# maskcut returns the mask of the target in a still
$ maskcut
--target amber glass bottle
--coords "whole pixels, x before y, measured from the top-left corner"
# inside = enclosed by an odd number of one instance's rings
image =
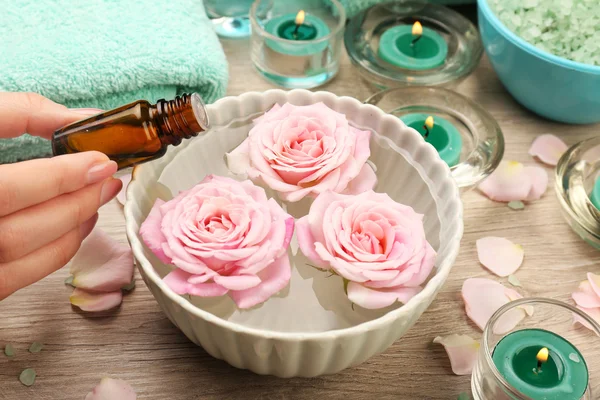
[[[158,100],[155,106],[146,101],[138,101],[65,126],[54,133],[52,143],[54,155],[58,155],[95,150],[104,153],[118,164],[120,169],[135,165],[158,158],[165,154],[168,145],[179,145],[183,139],[189,139],[208,129],[208,116],[203,102],[200,96],[196,93],[178,96],[172,101]]]

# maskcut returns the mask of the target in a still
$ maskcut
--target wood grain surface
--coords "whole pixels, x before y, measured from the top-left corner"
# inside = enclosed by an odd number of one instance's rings
[[[72,308],[68,300],[71,289],[62,283],[68,274],[68,267],[0,302],[0,348],[10,341],[18,353],[10,360],[0,353],[0,399],[20,400],[41,399],[82,399],[105,375],[124,379],[134,387],[140,400],[245,399],[454,399],[462,392],[469,391],[470,376],[454,376],[442,346],[430,344],[435,336],[461,332],[479,338],[482,333],[467,319],[459,292],[463,281],[469,277],[489,277],[506,283],[506,279],[494,278],[478,264],[475,248],[476,239],[490,235],[504,236],[524,246],[525,262],[516,275],[523,284],[522,294],[551,297],[566,301],[588,271],[600,273],[600,254],[572,232],[561,215],[551,178],[549,189],[542,199],[529,205],[522,211],[513,211],[503,204],[494,203],[473,190],[463,196],[465,231],[459,256],[441,293],[412,329],[386,351],[361,365],[335,375],[308,379],[279,379],[236,369],[210,356],[201,348],[195,346],[168,321],[136,272],[137,288],[127,296],[118,311],[104,314],[85,315]],[[543,120],[518,105],[502,87],[485,57],[475,72],[457,87],[457,91],[473,99],[495,116],[504,132],[507,145],[504,157],[526,163],[534,162],[527,153],[530,143],[540,133],[553,133],[561,137],[570,145],[598,133],[599,126],[570,126]],[[253,71],[246,41],[223,42],[230,64],[229,96],[273,87]],[[344,53],[339,76],[321,89],[363,100],[374,92],[360,77]],[[126,242],[122,209],[114,200],[101,210],[98,226],[120,241]],[[28,367],[34,368],[39,376],[32,387],[25,387],[18,380],[19,372]],[[40,353],[31,354],[26,350],[33,341],[41,341],[45,347]]]

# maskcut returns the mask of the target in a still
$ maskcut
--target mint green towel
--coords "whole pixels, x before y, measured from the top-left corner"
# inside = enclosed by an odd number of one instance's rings
[[[379,3],[383,3],[392,1],[394,0],[339,0],[344,7],[349,18],[355,15],[359,12],[367,8]],[[477,1],[475,0],[427,0],[428,2],[436,4],[445,5],[458,5],[474,3]]]
[[[170,99],[183,92],[199,92],[206,102],[211,102],[224,95],[228,78],[228,68],[222,48],[205,12],[202,0],[10,0],[3,2],[0,19],[0,91],[27,91],[36,92],[69,107],[85,107],[110,109],[141,98],[153,102],[161,98]],[[26,135],[16,139],[0,140],[0,164],[51,155],[49,141]]]

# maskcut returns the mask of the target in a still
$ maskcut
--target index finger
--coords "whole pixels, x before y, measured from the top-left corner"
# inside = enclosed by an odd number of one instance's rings
[[[54,131],[66,125],[71,123],[101,112],[101,110],[91,109],[73,110],[52,101],[36,93],[32,93],[0,92],[0,138],[8,138],[20,136],[25,133],[50,139]]]

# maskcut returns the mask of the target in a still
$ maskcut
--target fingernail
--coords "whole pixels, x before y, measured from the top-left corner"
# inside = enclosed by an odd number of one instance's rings
[[[72,108],[68,110],[81,114],[88,115],[95,115],[104,112],[104,110],[93,108]]]
[[[101,191],[101,195],[100,199],[101,205],[105,204],[117,195],[120,191],[122,187],[122,182],[120,179],[110,178],[103,184]]]
[[[117,171],[118,167],[115,161],[110,160],[108,161],[103,161],[99,163],[94,165],[88,170],[87,183],[88,184],[99,182],[113,175]]]
[[[92,231],[93,230],[98,219],[98,214],[96,213],[95,215],[86,221],[82,224],[79,227],[82,240],[86,238]]]

